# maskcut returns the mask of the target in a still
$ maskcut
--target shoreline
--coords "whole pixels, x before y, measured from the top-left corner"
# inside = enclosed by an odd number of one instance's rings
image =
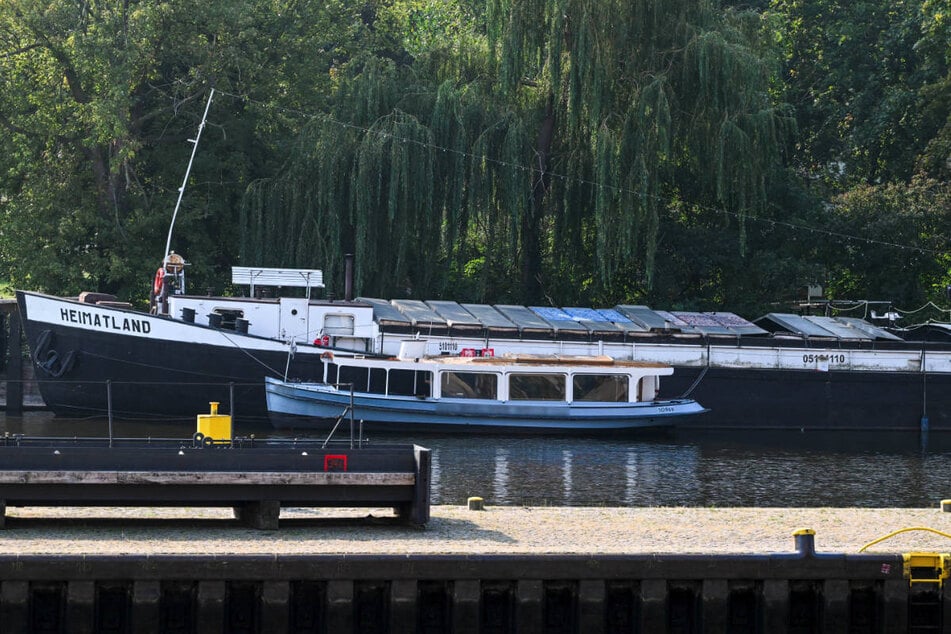
[[[395,523],[391,509],[283,509],[278,531],[263,531],[242,527],[232,518],[231,508],[88,507],[7,507],[7,526],[0,534],[7,551],[19,555],[196,555],[196,536],[201,540],[200,555],[272,555],[369,554],[418,555],[470,554],[524,555],[571,554],[623,555],[646,554],[766,554],[795,552],[794,531],[807,528],[814,530],[817,553],[850,554],[893,531],[919,526],[951,535],[951,514],[936,508],[860,508],[530,507],[487,506],[484,511],[471,511],[465,506],[433,505],[430,521],[423,530]],[[930,531],[905,532],[870,548],[867,553],[899,553],[914,551],[951,552],[951,538]]]

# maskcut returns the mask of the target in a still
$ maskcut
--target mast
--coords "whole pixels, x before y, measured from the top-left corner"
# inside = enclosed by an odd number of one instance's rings
[[[171,221],[168,234],[163,260],[163,267],[168,260],[173,231],[174,226],[192,166],[202,132],[205,126],[210,107],[215,90],[211,87],[203,116],[196,135],[194,139],[187,139],[193,146],[191,154],[182,184],[178,191],[178,196]]]

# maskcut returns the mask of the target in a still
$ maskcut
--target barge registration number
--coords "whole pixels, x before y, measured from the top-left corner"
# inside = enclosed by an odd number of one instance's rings
[[[804,364],[810,364],[818,362],[841,363],[846,363],[846,354],[804,354],[802,358]]]

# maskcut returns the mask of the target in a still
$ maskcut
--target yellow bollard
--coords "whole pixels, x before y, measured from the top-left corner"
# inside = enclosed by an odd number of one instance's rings
[[[202,414],[197,416],[196,426],[197,428],[196,434],[201,434],[203,438],[211,438],[211,442],[224,443],[229,443],[232,439],[232,420],[230,415],[218,415],[218,402],[210,402],[210,414]]]

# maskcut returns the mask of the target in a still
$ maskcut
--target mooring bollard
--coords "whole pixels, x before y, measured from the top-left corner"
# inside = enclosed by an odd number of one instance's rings
[[[815,530],[806,528],[797,530],[793,533],[795,540],[796,549],[799,555],[803,557],[810,557],[815,555]]]
[[[484,511],[484,502],[483,498],[479,497],[469,497],[467,503],[468,501],[468,510],[473,511]]]

